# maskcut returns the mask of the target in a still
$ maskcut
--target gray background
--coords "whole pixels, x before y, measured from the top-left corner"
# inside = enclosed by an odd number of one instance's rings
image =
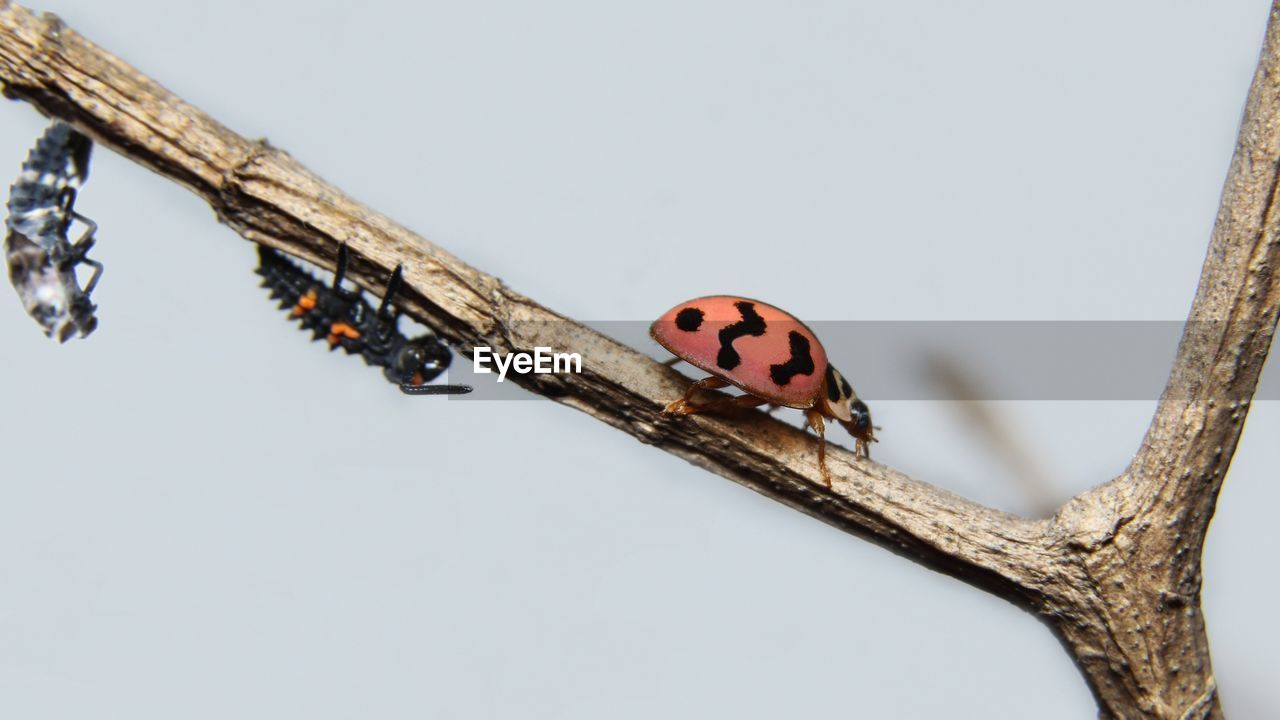
[[[186,191],[100,150],[79,207],[101,223],[101,328],[90,340],[54,346],[11,300],[0,304],[0,453],[0,716],[16,718],[454,718],[1093,717],[1087,686],[1047,630],[1014,607],[836,531],[550,402],[459,402],[403,398],[375,372],[306,340],[256,288],[255,254]],[[647,320],[686,297],[724,291],[765,298],[809,320],[1179,320],[1189,305],[1266,18],[1266,1],[1197,2],[623,3],[172,1],[50,2],[71,25],[249,137],[264,135],[343,188],[558,311],[588,319]],[[1245,719],[1280,713],[1275,572],[1279,407],[1254,406],[1209,538],[1204,598],[1226,710]],[[873,407],[883,432],[876,459],[985,503],[1026,512],[1027,494],[966,431],[948,403],[887,401]],[[1061,499],[1121,471],[1148,421],[1153,402],[1040,402],[1000,406],[1052,471]],[[25,104],[0,111],[0,168],[16,170],[44,122]],[[858,387],[875,386],[853,355],[836,359]]]

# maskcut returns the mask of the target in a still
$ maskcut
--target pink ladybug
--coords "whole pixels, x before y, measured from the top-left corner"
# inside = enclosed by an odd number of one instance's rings
[[[820,436],[819,461],[826,487],[832,486],[825,462],[825,417],[838,421],[855,439],[855,454],[869,458],[869,444],[876,441],[868,407],[857,397],[848,381],[829,363],[823,345],[806,325],[781,309],[756,300],[725,295],[697,298],[677,305],[651,324],[651,337],[677,357],[713,375],[692,384],[683,397],[667,405],[664,414],[688,415],[726,406],[752,407],[768,403],[805,410],[808,425]],[[698,405],[690,400],[695,391],[722,388],[732,384],[747,394]]]

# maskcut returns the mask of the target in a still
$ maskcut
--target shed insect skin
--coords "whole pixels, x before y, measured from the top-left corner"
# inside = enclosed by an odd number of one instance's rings
[[[326,338],[331,350],[340,347],[348,353],[360,355],[367,364],[384,368],[384,376],[408,395],[448,395],[469,393],[473,388],[465,385],[427,385],[447,369],[452,359],[451,351],[430,331],[415,338],[409,338],[398,329],[400,313],[393,309],[392,301],[402,284],[402,269],[398,266],[391,276],[376,311],[366,300],[360,290],[352,291],[343,286],[350,254],[344,243],[339,249],[333,283],[328,287],[311,274],[278,252],[265,246],[259,246],[259,265],[256,272],[263,277],[262,286],[269,289],[272,298],[280,300],[280,308],[290,310],[290,317],[300,319],[302,329],[312,330],[313,339]]]
[[[86,256],[94,244],[97,224],[74,210],[78,187],[87,179],[92,141],[64,122],[53,123],[37,141],[23,164],[22,172],[12,187],[8,200],[7,234],[4,245],[9,277],[28,314],[43,327],[46,335],[64,342],[77,334],[84,338],[96,328],[95,306],[89,298],[101,275],[102,265]],[[67,238],[73,220],[83,223],[87,228],[74,244]],[[81,264],[92,267],[92,275],[82,289],[75,269]]]

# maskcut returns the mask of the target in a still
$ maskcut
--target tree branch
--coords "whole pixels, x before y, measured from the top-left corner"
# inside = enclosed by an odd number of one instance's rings
[[[1221,716],[1199,607],[1200,557],[1204,534],[1274,331],[1278,296],[1273,206],[1280,169],[1280,91],[1275,8],[1198,293],[1166,391],[1139,454],[1124,475],[1071,501],[1047,520],[1026,520],[986,508],[834,447],[827,453],[835,487],[823,487],[813,437],[756,411],[729,418],[706,416],[670,419],[660,411],[689,381],[646,356],[536,303],[347,196],[268,143],[241,137],[47,15],[39,18],[20,6],[0,1],[0,78],[7,94],[72,123],[99,143],[193,190],[211,204],[220,219],[244,237],[331,267],[340,242],[352,248],[352,278],[373,290],[398,262],[406,267],[399,305],[462,349],[484,344],[506,352],[544,347],[582,354],[583,374],[512,378],[524,386],[843,530],[863,537],[1034,611],[1051,624],[1081,667],[1105,714],[1117,717],[1206,717]]]
[[[1167,384],[1147,433],[1132,463],[1120,477],[1069,502],[1054,519],[1060,543],[1081,548],[1064,567],[1050,615],[1105,706],[1131,706],[1157,717],[1221,717],[1200,604],[1202,548],[1219,494],[1275,332],[1280,293],[1274,270],[1280,263],[1280,238],[1277,233],[1277,194],[1280,181],[1280,2],[1272,5],[1259,65],[1255,73],[1198,288]]]

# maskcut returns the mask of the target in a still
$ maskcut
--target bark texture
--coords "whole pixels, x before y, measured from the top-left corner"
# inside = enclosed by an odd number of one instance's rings
[[[1126,473],[1071,500],[1045,520],[1027,520],[984,507],[834,447],[828,453],[834,488],[823,487],[813,437],[758,412],[672,419],[660,411],[688,385],[682,375],[535,302],[351,198],[266,141],[243,138],[48,15],[38,17],[16,4],[0,1],[0,79],[7,94],[75,125],[95,141],[189,188],[209,202],[219,219],[244,237],[330,267],[342,241],[352,248],[352,277],[374,292],[397,263],[405,263],[405,286],[398,303],[408,314],[435,327],[460,350],[483,344],[505,352],[545,347],[582,354],[585,371],[579,375],[517,377],[520,384],[787,505],[1012,601],[1046,620],[1082,669],[1104,716],[1120,718],[1205,718],[1222,717],[1200,605],[1201,553],[1209,522],[1275,330],[1278,306],[1276,208],[1280,163],[1280,13],[1275,5],[1195,300],[1164,395],[1145,438]]]

